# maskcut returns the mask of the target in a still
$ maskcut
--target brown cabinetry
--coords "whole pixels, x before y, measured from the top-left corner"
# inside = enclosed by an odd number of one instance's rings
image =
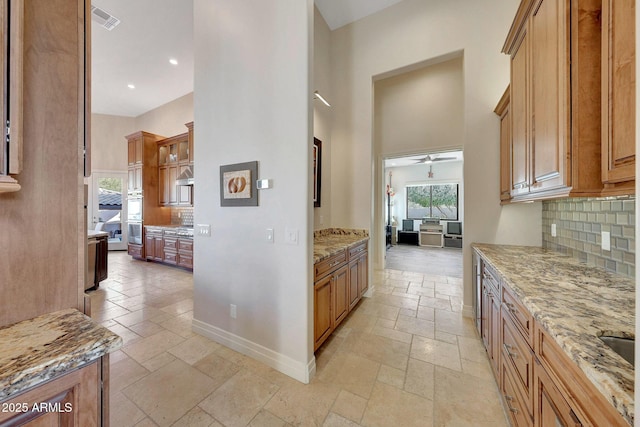
[[[187,235],[173,227],[149,226],[145,226],[145,258],[149,261],[161,262],[166,264],[175,265],[189,269],[193,269],[193,237]]]
[[[142,131],[126,136],[128,147],[128,193],[141,197],[142,222],[161,224],[170,222],[170,211],[158,207],[158,162],[157,141],[164,138],[161,136]],[[135,258],[145,258],[145,240],[143,239],[141,244],[128,243],[128,254]]]
[[[193,168],[193,122],[186,124],[189,130],[188,132],[165,139],[158,142],[158,173],[159,195],[158,203],[162,206],[193,206],[192,195],[192,186],[178,185],[178,178],[184,173]]]
[[[328,258],[314,264],[314,351],[319,347],[357,304],[368,287],[367,243],[366,242],[339,251]]]
[[[511,170],[510,195],[513,201],[544,199],[567,196],[596,196],[601,194],[603,186],[600,176],[601,155],[600,150],[600,41],[600,0],[557,1],[553,0],[522,0],[502,51],[511,56],[511,76],[508,114],[511,126],[501,126],[501,139],[510,139],[511,156],[501,151],[501,170]],[[509,200],[502,187],[506,180],[501,180],[501,201]]]
[[[635,193],[635,138],[636,120],[635,81],[636,77],[635,64],[635,0],[616,1],[610,0],[602,0],[602,179],[605,185],[604,193],[610,195]]]
[[[508,202],[511,197],[511,135],[510,95],[510,88],[508,86],[494,111],[500,118],[500,198],[502,202]]]
[[[162,261],[164,256],[163,247],[164,246],[163,239],[163,234],[161,229],[153,227],[145,227],[145,256],[147,260],[158,261]]]
[[[10,399],[2,402],[2,407],[7,409],[0,412],[0,425],[14,426],[59,426],[72,427],[97,426],[108,425],[108,419],[107,390],[102,389],[101,384],[104,379],[101,370],[104,362],[99,360],[79,369],[59,377]]]
[[[496,378],[512,426],[530,426],[543,427],[560,425],[565,426],[622,426],[627,424],[619,413],[602,395],[553,338],[538,324],[507,283],[491,268],[483,257],[477,254],[480,259],[482,278],[475,286],[483,287],[479,303],[482,339],[493,367]],[[498,313],[499,330],[497,334],[493,327],[495,308],[493,294],[498,295],[499,304]],[[501,286],[500,292],[496,293],[496,286]],[[499,354],[496,359],[496,347]]]

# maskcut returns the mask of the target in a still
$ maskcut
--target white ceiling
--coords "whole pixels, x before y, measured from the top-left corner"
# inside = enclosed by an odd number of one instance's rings
[[[194,60],[193,55],[193,0],[92,0],[92,4],[102,9],[121,20],[120,24],[109,32],[94,22],[92,28],[92,112],[106,114],[135,117],[193,91]],[[337,28],[362,18],[397,3],[402,0],[315,0],[316,5],[331,29]],[[169,63],[170,58],[176,58],[180,63],[176,66]],[[128,89],[127,84],[134,84],[136,89]]]

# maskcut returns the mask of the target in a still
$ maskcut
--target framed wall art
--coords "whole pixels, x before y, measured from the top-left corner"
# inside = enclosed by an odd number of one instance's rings
[[[220,192],[221,206],[258,206],[258,197],[255,183],[257,178],[258,168],[258,161],[249,162],[220,166]]]
[[[318,139],[314,137],[313,150],[313,197],[314,207],[321,207],[321,180],[322,158],[322,142]]]

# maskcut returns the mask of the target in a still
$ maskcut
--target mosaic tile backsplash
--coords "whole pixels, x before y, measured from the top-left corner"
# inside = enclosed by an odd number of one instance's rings
[[[588,264],[595,265],[628,277],[635,277],[635,197],[616,198],[608,197],[606,198],[574,198],[544,201],[542,209],[543,247],[551,249],[575,257]],[[611,250],[607,251],[601,249],[601,233],[603,232],[610,232]],[[556,224],[557,237],[551,237],[551,224]]]
[[[171,224],[175,225],[179,225],[193,227],[193,215],[194,209],[190,207],[181,208],[179,207],[171,207]]]

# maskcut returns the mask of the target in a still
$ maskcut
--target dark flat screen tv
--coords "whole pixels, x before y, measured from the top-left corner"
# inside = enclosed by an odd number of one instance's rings
[[[402,231],[413,231],[414,229],[414,221],[409,219],[404,219],[403,222],[402,227]]]
[[[446,234],[451,235],[462,235],[462,227],[461,222],[447,222],[447,229]]]

